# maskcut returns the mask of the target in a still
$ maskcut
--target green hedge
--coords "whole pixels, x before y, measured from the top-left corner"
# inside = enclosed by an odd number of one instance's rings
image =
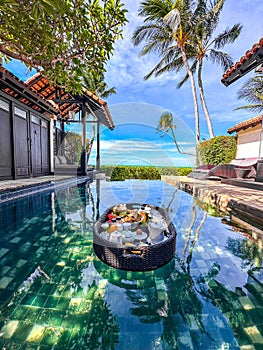
[[[112,181],[116,181],[128,179],[148,179],[150,180],[161,179],[161,176],[157,168],[149,166],[116,166],[113,170],[111,175],[111,179]]]
[[[162,175],[186,176],[192,171],[192,168],[164,167],[142,166],[120,166],[102,165],[101,168],[101,172],[105,173],[105,175],[110,177],[112,181],[116,181],[128,179],[150,179],[148,180],[160,179]]]
[[[203,164],[211,164],[216,165],[230,163],[234,158],[235,160],[237,145],[237,141],[236,137],[230,136],[218,136],[210,140],[202,142],[198,147],[197,150],[199,153]],[[199,166],[198,160],[197,163]]]

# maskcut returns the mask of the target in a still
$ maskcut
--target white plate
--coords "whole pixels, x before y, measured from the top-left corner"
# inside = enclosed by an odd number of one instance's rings
[[[141,235],[139,235],[135,234],[134,236],[135,240],[142,240],[146,239],[148,235],[144,232],[143,231]]]

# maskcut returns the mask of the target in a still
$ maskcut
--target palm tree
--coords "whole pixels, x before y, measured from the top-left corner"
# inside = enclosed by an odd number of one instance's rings
[[[114,94],[116,94],[116,90],[115,87],[111,87],[110,89],[104,79],[105,77],[100,75],[97,71],[93,70],[94,71],[87,71],[85,76],[83,78],[83,84],[89,91],[93,92],[98,96],[105,98],[109,97],[109,95]]]
[[[256,75],[248,80],[238,91],[238,99],[245,99],[252,104],[244,106],[243,106],[236,108],[236,110],[241,109],[248,109],[259,113],[263,112],[263,75]]]
[[[210,138],[214,137],[213,128],[205,99],[202,78],[203,62],[205,58],[210,60],[214,63],[219,63],[223,68],[225,72],[233,63],[231,56],[225,52],[219,51],[227,44],[233,43],[238,37],[241,31],[242,27],[239,23],[235,24],[230,28],[227,28],[213,39],[212,36],[217,26],[219,19],[225,0],[215,0],[207,8],[207,1],[199,0],[197,8],[195,12],[197,14],[196,18],[196,22],[194,26],[194,32],[191,38],[191,44],[187,53],[189,57],[195,58],[191,67],[191,71],[195,72],[197,68],[197,75],[200,98],[202,106],[207,123]],[[179,89],[189,77],[187,73],[185,78],[178,84]]]
[[[107,98],[109,95],[117,93],[115,87],[111,87],[110,89],[104,79],[104,76],[102,76],[97,72],[95,70],[91,71],[90,70],[86,72],[86,76],[83,77],[83,84],[86,89],[90,91],[95,93],[96,95],[105,98]],[[87,106],[88,112],[92,115],[93,119],[92,126],[92,132],[87,148],[87,162],[88,164],[89,160],[94,142],[95,138],[95,125],[97,118],[95,114],[89,106]]]
[[[171,131],[172,137],[173,138],[177,151],[181,154],[185,154],[192,155],[194,154],[187,153],[182,151],[177,143],[174,131],[176,129],[176,125],[173,124],[173,115],[172,113],[167,111],[162,114],[158,123],[157,130],[158,132],[162,132],[161,138],[162,137],[170,131]]]
[[[191,82],[192,93],[194,105],[195,123],[196,143],[200,144],[200,138],[199,115],[195,81],[188,62],[186,52],[186,46],[189,42],[191,36],[194,13],[192,10],[194,1],[190,0],[165,0],[145,0],[141,5],[139,12],[139,16],[145,17],[144,25],[138,27],[133,36],[133,42],[136,47],[145,40],[145,45],[141,51],[140,55],[145,55],[151,52],[157,53],[162,59],[144,79],[147,79],[165,64],[178,63],[176,70],[180,70],[184,65]]]

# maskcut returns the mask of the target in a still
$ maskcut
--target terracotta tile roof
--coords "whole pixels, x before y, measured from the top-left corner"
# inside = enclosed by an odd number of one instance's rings
[[[19,101],[37,111],[41,113],[45,111],[49,112],[51,114],[58,114],[58,109],[53,104],[48,101],[40,94],[29,86],[28,86],[21,80],[12,73],[5,68],[1,66],[0,67],[1,90],[7,94],[15,98]]]
[[[106,102],[98,97],[94,94],[87,90],[88,89],[83,88],[83,96],[74,96],[67,92],[62,90],[56,91],[55,87],[49,84],[49,82],[47,78],[41,75],[41,73],[37,73],[26,81],[25,84],[31,87],[35,91],[39,94],[45,99],[51,103],[55,104],[59,110],[60,119],[69,120],[69,111],[76,113],[81,109],[80,104],[84,102],[88,105],[90,109],[100,122],[112,130],[114,129],[114,124],[109,110]],[[57,104],[58,99],[66,101],[65,102]],[[69,102],[71,101],[75,101],[75,103]]]
[[[263,63],[263,36],[259,41],[259,42],[254,44],[251,49],[246,52],[244,56],[242,56],[238,62],[237,62],[226,71],[223,76],[221,80],[222,83],[227,86],[258,66],[262,63]]]
[[[230,128],[226,131],[230,134],[234,132],[237,132],[243,129],[244,130],[250,127],[253,127],[261,123],[262,123],[263,115],[262,115],[249,119],[237,124],[231,128]]]

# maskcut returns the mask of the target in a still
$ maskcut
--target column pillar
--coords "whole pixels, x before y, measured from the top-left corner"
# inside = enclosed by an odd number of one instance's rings
[[[99,171],[100,171],[100,123],[98,120],[97,125],[97,148],[96,163],[96,170]]]
[[[84,102],[81,106],[82,126],[82,144],[81,163],[81,175],[86,175],[87,168],[87,164],[86,145],[86,118],[87,120],[86,112],[86,108]]]

